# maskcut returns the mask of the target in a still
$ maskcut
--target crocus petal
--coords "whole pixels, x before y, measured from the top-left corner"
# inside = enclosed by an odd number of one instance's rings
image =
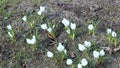
[[[91,47],[91,42],[87,41],[84,41],[84,45],[87,47]]]
[[[88,29],[91,30],[95,29],[94,28],[94,27],[91,23],[89,26],[88,24]]]
[[[12,30],[12,26],[9,24],[7,27],[8,30]]]
[[[82,64],[79,63],[77,66],[77,68],[82,68]]]
[[[67,59],[66,64],[68,65],[72,65],[72,61],[73,63],[72,59]]]
[[[81,61],[81,63],[83,66],[87,66],[88,62],[84,57]]]
[[[53,53],[50,51],[48,51],[47,54],[48,57],[51,58],[53,57]]]
[[[107,34],[110,34],[112,31],[112,29],[107,29]]]
[[[8,32],[8,34],[11,38],[12,37],[14,36],[10,33],[12,32]]]
[[[65,27],[69,26],[69,20],[68,20],[65,18],[63,18],[62,23],[63,23]]]
[[[26,39],[27,43],[30,44],[35,44],[36,42],[36,38],[34,34],[32,37],[32,39]]]
[[[100,54],[98,51],[93,51],[93,54],[94,58],[99,58]]]
[[[59,52],[64,51],[65,47],[61,44],[63,43],[59,43],[57,49]]]
[[[42,13],[40,10],[36,13],[39,15],[43,14]]]
[[[79,50],[82,51],[86,50],[85,46],[81,44],[78,44]]]
[[[47,24],[42,24],[41,27],[43,30],[47,29]]]
[[[71,29],[74,30],[76,29],[76,24],[75,23],[71,23],[70,26]]]
[[[40,7],[40,11],[43,12],[45,11],[45,7],[41,6]]]
[[[25,16],[21,19],[25,22],[27,21],[27,16]]]
[[[49,30],[47,31],[51,33],[52,32],[52,28],[50,26],[47,30]]]
[[[70,33],[70,29],[67,29],[66,31],[69,35]]]
[[[100,56],[104,56],[105,55],[105,51],[104,50],[100,50]]]
[[[115,31],[112,31],[112,36],[114,37],[118,36],[117,35]]]

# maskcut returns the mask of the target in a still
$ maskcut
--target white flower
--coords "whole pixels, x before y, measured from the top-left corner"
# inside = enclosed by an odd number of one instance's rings
[[[50,26],[47,30],[49,30],[47,31],[51,33],[52,32],[52,28]]]
[[[26,39],[27,43],[30,44],[35,44],[36,42],[36,38],[34,34],[32,37],[32,39]]]
[[[42,24],[41,27],[43,30],[47,29],[47,24]]]
[[[84,45],[87,47],[91,47],[91,42],[87,41],[84,41]]]
[[[12,26],[9,24],[7,27],[8,30],[12,30]]]
[[[81,63],[84,67],[85,66],[89,63],[88,62],[84,57],[81,61]]]
[[[88,24],[88,29],[91,30],[95,29],[94,28],[94,27],[91,23],[89,26]]]
[[[94,58],[99,58],[100,54],[98,51],[93,51],[93,54]]]
[[[11,38],[12,37],[14,36],[10,33],[12,32],[8,32],[8,34]]]
[[[41,6],[40,7],[40,11],[43,12],[45,11],[45,7]]]
[[[39,15],[43,14],[42,13],[40,10],[36,13]]]
[[[25,16],[21,19],[25,22],[27,21],[27,16]]]
[[[114,37],[118,36],[117,35],[115,31],[112,31],[112,36]]]
[[[105,51],[104,50],[100,50],[100,56],[104,56],[105,55]]]
[[[57,49],[59,52],[64,51],[65,47],[61,44],[63,43],[59,43]]]
[[[43,11],[44,12],[45,11],[45,7],[40,6],[40,10],[36,13],[39,15],[41,15]]]
[[[107,34],[110,34],[112,31],[112,29],[107,29]]]
[[[72,61],[73,63],[72,59],[67,59],[66,64],[68,65],[72,65]]]
[[[67,50],[65,49],[64,48],[64,53],[67,54]]]
[[[65,27],[69,26],[69,22],[70,24],[69,20],[68,20],[64,18],[63,17],[62,23],[63,23]]]
[[[81,44],[78,44],[79,50],[82,51],[86,50],[85,46]]]
[[[55,26],[55,25],[53,25],[52,27],[54,30]]]
[[[79,63],[77,66],[77,68],[82,68],[82,64]]]
[[[76,29],[76,24],[75,23],[71,23],[70,26],[71,29],[74,30]]]
[[[53,57],[53,53],[50,51],[48,51],[47,54],[48,57],[51,58]]]
[[[69,35],[70,33],[70,29],[67,29],[66,31]]]

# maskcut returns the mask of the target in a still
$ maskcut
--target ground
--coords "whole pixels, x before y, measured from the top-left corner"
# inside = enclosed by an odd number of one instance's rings
[[[110,47],[111,49],[118,48],[120,47],[120,1],[118,0],[69,0],[1,0],[0,3],[0,52],[0,68],[68,68],[70,67],[65,64],[67,63],[57,63],[52,59],[48,58],[46,54],[47,49],[53,51],[54,51],[54,45],[52,46],[47,37],[47,32],[42,30],[43,29],[39,29],[39,24],[43,23],[47,23],[45,21],[41,21],[41,20],[37,14],[38,9],[41,5],[46,7],[46,18],[51,21],[55,19],[55,23],[59,24],[59,28],[57,28],[58,33],[57,33],[56,37],[55,42],[64,42],[64,40],[67,40],[67,48],[70,50],[69,53],[79,51],[71,47],[76,45],[79,43],[81,43],[86,40],[90,40],[92,42],[96,43],[97,46],[102,47]],[[97,68],[120,68],[120,52],[119,50],[115,52],[110,51],[106,51],[107,57],[107,58],[103,63],[102,65],[98,65]],[[77,25],[75,41],[71,40],[65,31],[63,31],[63,26],[61,22],[63,18],[66,18],[72,22],[76,23]],[[36,49],[33,53],[30,47],[26,42],[25,38],[35,33],[35,29],[37,29],[38,29],[38,35],[39,34],[38,38],[39,42],[38,41],[37,51]],[[111,28],[115,31],[116,31],[118,35],[117,34],[118,43],[116,47],[106,39],[106,30],[107,28]],[[87,33],[87,27],[91,22],[92,21],[97,22],[97,28],[95,36],[92,36]],[[7,28],[5,27],[9,24],[11,24],[14,28],[16,36],[16,41],[11,40],[8,35],[7,32]],[[32,30],[28,27],[27,26],[26,22],[23,22],[21,18],[25,15],[29,16],[28,17],[29,22],[30,22],[34,19],[36,23],[36,28]]]

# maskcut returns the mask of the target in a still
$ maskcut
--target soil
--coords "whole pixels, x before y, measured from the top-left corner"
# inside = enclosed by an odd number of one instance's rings
[[[0,59],[0,68],[68,68],[65,63],[58,64],[57,62],[52,59],[48,58],[46,54],[47,49],[53,51],[54,51],[54,46],[50,45],[49,39],[47,37],[47,32],[40,29],[38,30],[39,32],[39,36],[38,49],[36,50],[32,53],[32,51],[30,47],[26,44],[26,40],[23,38],[30,37],[27,35],[35,33],[31,29],[28,33],[29,29],[26,23],[20,20],[21,17],[22,19],[22,16],[26,15],[30,16],[35,17],[35,15],[39,9],[39,6],[42,5],[46,7],[47,11],[46,10],[47,18],[50,20],[54,19],[57,24],[59,24],[59,28],[57,29],[58,33],[56,36],[56,41],[54,42],[64,42],[64,40],[67,40],[68,44],[67,43],[67,48],[70,49],[70,53],[76,50],[72,48],[71,49],[71,45],[78,45],[76,44],[81,43],[85,40],[91,40],[89,41],[94,42],[100,47],[105,47],[107,46],[112,48],[112,49],[116,48],[120,46],[120,1],[118,0],[71,0],[35,0],[37,1],[31,0],[16,0],[18,1],[16,4],[15,0],[11,0],[14,2],[7,2],[4,6],[0,7],[6,11],[4,13],[0,12]],[[120,68],[120,51],[118,50],[117,52],[113,52],[111,53],[107,52],[108,57],[107,58],[102,65],[98,65],[97,68]],[[66,18],[72,22],[76,23],[77,25],[76,33],[76,37],[74,41],[72,40],[70,40],[69,36],[63,30],[61,22],[63,18]],[[118,33],[118,42],[117,47],[114,47],[113,44],[106,40],[106,30],[107,28],[111,28]],[[98,28],[97,26],[96,36],[94,36],[88,35],[87,30],[87,25],[88,25],[92,22],[90,21],[94,21],[97,22]],[[8,36],[6,27],[8,24],[12,24],[14,28],[16,36],[16,41],[12,42],[12,41]],[[39,23],[39,20],[36,20],[37,24]],[[6,12],[8,14],[3,14]],[[44,21],[40,23],[45,23]]]

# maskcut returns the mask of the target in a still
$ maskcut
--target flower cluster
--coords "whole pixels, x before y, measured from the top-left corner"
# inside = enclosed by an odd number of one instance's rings
[[[91,47],[91,42],[89,41],[84,41],[84,44],[78,44],[78,47],[80,51],[83,51],[90,47]]]
[[[75,34],[76,24],[74,23],[70,23],[69,20],[68,20],[65,18],[63,18],[62,22],[65,27],[65,31],[70,35],[70,39],[71,37],[74,41]]]
[[[41,27],[43,30],[47,30],[49,33],[53,33],[52,32],[55,27],[55,25],[51,26],[53,27],[46,25],[48,24],[42,24]]]
[[[117,35],[118,34],[114,31],[112,31],[112,29],[107,29],[107,33],[109,37],[108,38],[109,41],[113,42],[115,46],[116,46],[118,42],[117,41],[117,37],[116,39]]]
[[[14,31],[11,25],[9,24],[7,27],[7,28],[9,31],[8,30],[8,34],[11,38],[15,37]]]
[[[107,34],[110,35],[110,33],[112,37],[117,37],[117,35],[115,31],[112,31],[112,29],[107,29]]]
[[[39,15],[41,15],[43,11],[44,12],[45,11],[45,7],[41,6],[40,7],[40,8],[38,12],[36,13]]]
[[[100,52],[95,50],[94,52],[93,50],[93,54],[94,58],[100,59],[98,58],[101,57],[105,55],[105,51],[104,50],[100,50]]]

